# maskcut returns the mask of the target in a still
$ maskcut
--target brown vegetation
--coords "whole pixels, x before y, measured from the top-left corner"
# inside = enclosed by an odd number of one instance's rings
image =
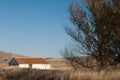
[[[73,71],[66,71],[50,70],[37,70],[27,69],[24,69],[20,70],[16,70],[18,71],[14,70],[8,70],[6,74],[5,70],[1,72],[0,70],[0,74],[4,74],[4,76],[1,76],[7,80],[120,80],[120,70],[116,70],[104,71],[106,70],[98,72],[96,71],[79,71],[81,70]]]
[[[48,58],[45,60],[49,61],[47,62],[51,64],[51,69],[56,70],[70,70],[74,68],[69,64],[69,61],[63,58]]]
[[[81,64],[81,60],[79,57],[82,55],[89,56],[95,59],[96,60],[98,65],[101,69],[107,66],[115,65],[120,63],[120,9],[120,0],[80,0],[83,4],[78,3],[80,2],[75,1],[71,3],[69,8],[70,20],[73,25],[65,27],[66,33],[74,40],[75,44],[70,47],[70,46],[67,47],[62,51],[63,57],[69,60],[76,69],[76,65],[78,66],[79,64],[84,66],[85,67],[92,67],[87,65]]]
[[[73,70],[69,70],[72,69],[68,66],[71,66],[65,63],[69,63],[68,61],[62,58],[48,58],[47,60],[53,67],[53,69],[51,70],[42,70],[24,69],[20,69],[17,67],[6,67],[6,65],[4,65],[0,64],[0,80],[120,80],[120,72],[119,68],[120,70],[120,65],[118,64],[119,65],[110,66],[103,70],[98,72],[98,68],[93,69],[87,68],[83,68],[85,67],[81,65],[80,69],[75,71]],[[92,63],[94,65],[96,64],[90,62],[95,62],[91,60],[90,60],[85,57],[81,57],[81,60],[84,61],[85,66],[89,65],[90,63],[91,65],[92,67]],[[2,69],[3,68],[5,69]]]

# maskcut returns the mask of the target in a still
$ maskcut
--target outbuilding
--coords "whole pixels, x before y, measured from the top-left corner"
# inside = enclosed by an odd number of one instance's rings
[[[14,59],[13,57],[9,63],[9,66],[18,66],[20,68],[25,68],[38,69],[50,69],[50,64],[43,58],[39,58],[25,57],[14,57]]]

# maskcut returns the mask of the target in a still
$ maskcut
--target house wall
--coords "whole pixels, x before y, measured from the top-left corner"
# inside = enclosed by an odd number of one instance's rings
[[[35,69],[50,69],[50,64],[32,64],[32,68]]]
[[[9,63],[10,66],[18,66],[18,64],[15,59],[12,59]]]
[[[22,68],[29,68],[29,64],[19,64],[19,67]]]
[[[32,64],[32,69],[50,69],[50,64]],[[22,68],[30,68],[29,64],[19,64],[19,67]]]

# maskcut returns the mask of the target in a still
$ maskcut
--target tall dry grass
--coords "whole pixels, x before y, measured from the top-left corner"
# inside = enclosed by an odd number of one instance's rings
[[[120,71],[103,71],[97,72],[95,71],[87,72],[75,71],[69,74],[70,80],[120,80]]]
[[[74,71],[66,71],[50,70],[37,70],[27,69],[24,69],[20,70],[16,70],[18,71],[12,70],[11,70],[7,72],[5,77],[3,78],[6,78],[8,80],[120,80],[120,70],[118,70],[104,71],[104,70],[99,72],[95,71],[78,71],[80,70]]]

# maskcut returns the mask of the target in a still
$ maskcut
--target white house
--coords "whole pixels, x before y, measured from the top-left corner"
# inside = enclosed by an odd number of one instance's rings
[[[17,66],[21,68],[26,68],[39,69],[50,69],[50,64],[43,58],[38,58],[24,57],[14,57],[14,59],[13,57],[9,63],[9,66]]]

